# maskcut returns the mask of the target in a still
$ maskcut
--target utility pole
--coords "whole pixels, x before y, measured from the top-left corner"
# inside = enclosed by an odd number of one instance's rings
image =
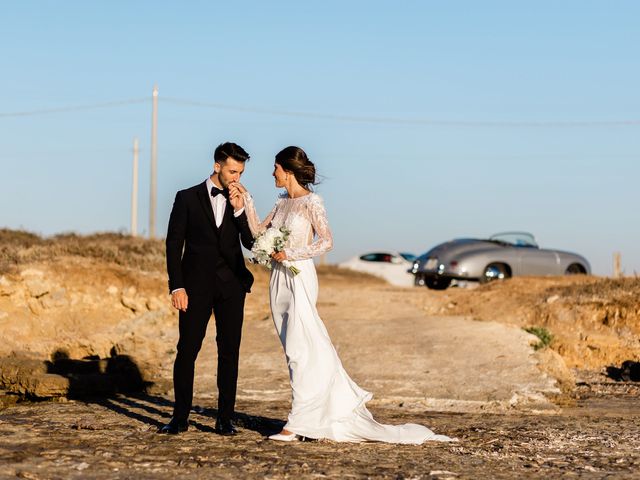
[[[158,89],[157,85],[154,85],[153,92],[152,126],[151,137],[151,161],[150,186],[149,237],[154,239],[156,235],[156,213],[157,191],[157,118],[158,96]]]
[[[137,222],[138,200],[138,165],[139,147],[138,138],[134,138],[133,145],[133,163],[132,182],[131,205],[131,236],[137,236]]]
[[[614,252],[613,257],[613,277],[616,278],[620,278],[622,277],[621,264],[621,256],[620,252]]]

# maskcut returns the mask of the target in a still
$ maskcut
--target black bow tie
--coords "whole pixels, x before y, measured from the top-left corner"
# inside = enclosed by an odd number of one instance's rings
[[[221,194],[226,198],[228,198],[228,191],[226,190],[220,189],[215,186],[214,185],[211,189],[211,196],[215,198],[217,195]]]

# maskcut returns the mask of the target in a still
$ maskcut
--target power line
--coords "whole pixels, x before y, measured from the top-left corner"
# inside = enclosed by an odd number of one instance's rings
[[[42,109],[38,109],[29,111],[9,112],[0,112],[0,118],[13,117],[20,117],[41,115],[59,113],[90,110],[96,109],[107,108],[125,105],[145,103],[149,102],[150,98],[139,98],[135,99],[132,99],[84,105],[69,106],[56,108]]]
[[[342,121],[346,122],[409,125],[469,127],[534,127],[538,128],[571,127],[611,127],[634,126],[640,125],[640,120],[578,121],[455,121],[432,119],[416,119],[392,117],[363,116],[330,114],[251,107],[247,107],[185,99],[169,97],[162,97],[162,101],[169,103],[216,109],[230,111],[302,118]]]
[[[640,125],[640,120],[633,119],[571,121],[497,121],[483,120],[471,121],[373,116],[363,116],[339,114],[327,114],[315,112],[289,110],[233,105],[170,97],[160,97],[159,101],[171,104],[182,105],[243,113],[251,113],[265,115],[359,123],[399,125],[418,125],[440,127],[469,127],[490,128],[494,127],[517,128],[540,128],[631,127]],[[0,112],[0,118],[21,117],[80,111],[114,107],[133,104],[147,103],[151,100],[145,97],[118,101],[26,111],[10,112]]]

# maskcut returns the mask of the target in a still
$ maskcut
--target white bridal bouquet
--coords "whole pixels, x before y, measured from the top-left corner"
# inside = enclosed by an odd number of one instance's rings
[[[265,266],[270,269],[272,268],[271,261],[271,254],[282,251],[285,243],[289,236],[290,232],[287,228],[283,227],[278,228],[274,227],[270,227],[256,237],[251,251],[253,255],[253,262]],[[295,276],[301,271],[286,260],[281,263]]]

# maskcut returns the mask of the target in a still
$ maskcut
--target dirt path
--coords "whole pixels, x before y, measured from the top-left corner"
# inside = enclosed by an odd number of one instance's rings
[[[538,360],[529,344],[534,338],[517,327],[490,322],[478,322],[467,318],[426,316],[410,303],[398,303],[398,290],[384,285],[356,287],[332,284],[320,289],[319,310],[345,367],[355,381],[374,393],[374,405],[402,405],[415,410],[498,411],[513,408],[554,408],[545,396],[559,393],[555,381],[541,372],[537,365]],[[241,356],[239,398],[269,402],[288,402],[290,395],[287,370],[283,354],[270,317],[245,324]],[[215,343],[211,331],[197,364],[197,394],[213,401],[215,396]]]

